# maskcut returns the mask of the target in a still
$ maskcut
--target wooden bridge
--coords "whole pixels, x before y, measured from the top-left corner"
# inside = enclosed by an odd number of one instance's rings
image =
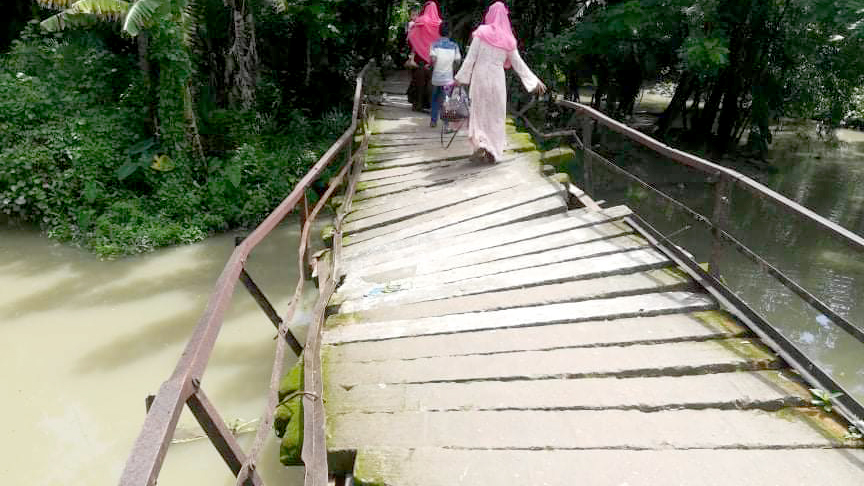
[[[221,420],[199,390],[206,357],[182,363],[155,400],[179,388],[160,412],[167,417],[188,402],[241,484],[262,484],[253,467],[278,401],[277,425],[281,425],[284,459],[304,462],[308,484],[353,483],[369,485],[615,485],[864,484],[864,450],[848,436],[846,419],[812,404],[809,388],[840,387],[744,307],[710,275],[624,206],[603,207],[563,178],[543,175],[547,154],[538,151],[531,136],[508,126],[509,145],[501,164],[473,163],[463,131],[449,149],[442,148],[440,131],[428,127],[428,116],[412,112],[404,96],[407,79],[398,75],[386,84],[384,102],[362,110],[359,83],[354,110],[364,122],[354,150],[344,136],[322,160],[322,168],[346,148],[348,161],[318,205],[304,217],[304,243],[309,238],[309,223],[339,186],[346,190],[335,219],[331,250],[313,261],[321,295],[295,380],[285,379],[277,400],[275,384],[283,373],[277,355],[272,394],[254,450],[247,456],[220,427]],[[120,484],[146,484],[155,479],[173,429],[169,419],[160,420],[155,403]],[[201,326],[213,323],[223,298],[218,286]],[[832,404],[854,421],[857,403],[848,396]],[[236,270],[265,309],[270,305],[245,271]],[[292,194],[274,214],[276,223],[301,199]],[[290,345],[292,338],[281,318],[270,307],[268,314]],[[203,355],[194,337],[185,354]],[[583,147],[591,158],[590,132],[582,134]],[[236,257],[240,269],[252,246]],[[301,267],[309,261],[301,244]]]

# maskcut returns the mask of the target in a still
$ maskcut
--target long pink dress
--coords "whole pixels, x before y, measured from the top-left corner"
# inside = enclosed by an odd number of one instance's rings
[[[455,78],[460,83],[470,85],[469,94],[471,101],[469,124],[469,139],[475,149],[482,148],[488,151],[494,158],[496,162],[501,160],[506,144],[505,124],[506,112],[506,86],[504,68],[505,61],[509,60],[510,64],[521,80],[526,90],[530,92],[535,90],[540,81],[524,62],[516,49],[509,51],[495,47],[479,38],[475,38],[472,42],[465,60]]]

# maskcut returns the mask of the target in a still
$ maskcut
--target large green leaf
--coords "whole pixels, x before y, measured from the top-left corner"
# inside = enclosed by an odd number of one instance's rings
[[[126,15],[130,8],[129,2],[122,0],[77,0],[61,12],[44,20],[41,24],[42,28],[48,31],[58,31],[69,28],[90,25],[98,21],[118,21]],[[59,0],[40,0],[40,5],[44,2],[57,6],[67,3]]]
[[[151,25],[157,11],[163,4],[167,0],[137,0],[131,7],[126,15],[123,25],[123,30],[133,36],[137,36],[143,29]]]

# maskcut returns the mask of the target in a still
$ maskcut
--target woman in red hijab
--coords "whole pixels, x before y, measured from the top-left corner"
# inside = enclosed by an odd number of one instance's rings
[[[440,38],[440,30],[441,18],[439,14],[438,5],[431,0],[425,4],[422,12],[409,24],[407,39],[412,51],[407,64],[413,67],[412,79],[408,95],[416,112],[429,107],[431,71],[428,67],[431,63],[430,56],[431,45]]]
[[[469,138],[475,150],[473,158],[494,162],[501,160],[506,143],[505,125],[506,111],[506,88],[504,70],[512,67],[520,78],[526,90],[530,92],[545,93],[546,87],[534,74],[523,61],[516,48],[517,43],[513,34],[507,7],[499,0],[488,9],[484,21],[472,34],[473,39],[466,58],[455,78],[457,83],[470,85],[469,93],[471,101],[469,124]]]

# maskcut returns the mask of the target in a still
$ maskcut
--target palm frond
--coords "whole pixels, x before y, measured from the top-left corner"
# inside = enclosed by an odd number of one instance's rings
[[[42,21],[41,25],[44,30],[55,32],[69,28],[89,26],[100,21],[117,21],[123,18],[130,8],[129,3],[123,0],[77,0],[64,10]],[[59,4],[59,0],[53,0],[55,4]]]
[[[152,22],[158,9],[161,7],[165,0],[137,0],[131,7],[126,15],[123,26],[123,30],[132,36],[136,36],[145,28],[149,26]]]

